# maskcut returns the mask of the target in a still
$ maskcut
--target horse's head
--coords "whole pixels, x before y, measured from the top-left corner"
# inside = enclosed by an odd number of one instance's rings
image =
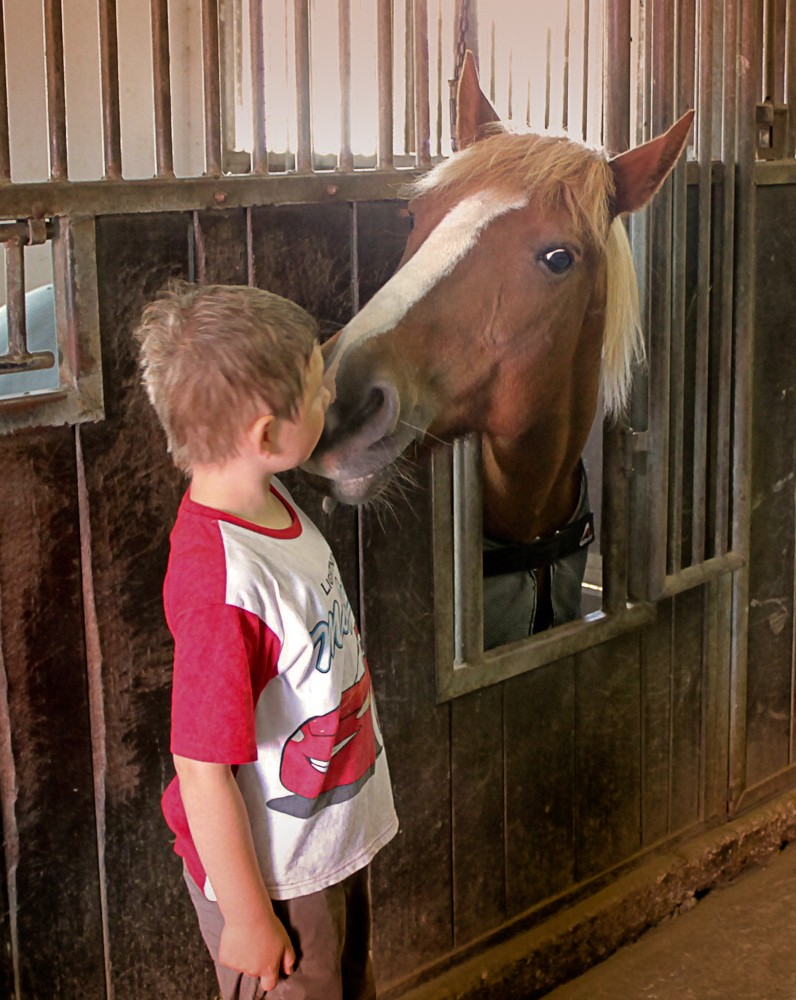
[[[414,441],[429,436],[446,439],[473,429],[498,438],[518,438],[535,426],[543,436],[547,427],[576,411],[587,432],[597,404],[601,355],[606,356],[604,380],[609,408],[623,403],[628,365],[638,345],[632,295],[612,295],[623,267],[626,293],[632,268],[623,228],[612,220],[645,204],[661,185],[684,147],[692,112],[661,137],[613,159],[567,138],[509,133],[496,123],[498,117],[480,90],[472,56],[468,53],[459,84],[457,140],[460,151],[416,183],[409,205],[413,225],[399,269],[327,347],[327,376],[334,392],[323,436],[306,469],[329,480],[328,491],[346,502],[359,503],[376,492],[396,458]],[[615,332],[609,346],[607,325],[630,327],[629,338]]]

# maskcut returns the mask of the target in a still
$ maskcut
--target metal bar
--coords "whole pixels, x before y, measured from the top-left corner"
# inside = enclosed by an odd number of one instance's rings
[[[668,598],[698,586],[703,585],[723,575],[737,571],[746,565],[746,557],[738,553],[730,552],[723,555],[705,560],[700,563],[684,568],[677,573],[667,576],[661,594],[661,598]]]
[[[570,78],[570,45],[571,23],[571,5],[570,0],[566,0],[565,26],[564,33],[563,71],[562,102],[562,117],[561,126],[563,130],[567,130],[569,123],[569,100]]]
[[[105,177],[109,179],[121,179],[122,172],[118,46],[117,15],[116,0],[100,0],[99,8],[100,59],[101,97],[103,128],[103,144]]]
[[[236,149],[236,128],[235,124],[236,86],[242,75],[237,42],[240,35],[239,19],[241,12],[241,0],[223,0],[219,9],[219,42],[220,64],[223,68],[223,74],[220,74],[220,88],[222,167],[223,172],[241,172],[230,164],[230,154]]]
[[[691,534],[691,563],[699,563],[706,558],[708,439],[710,396],[709,392],[711,319],[712,167],[713,93],[713,0],[699,0],[697,67],[697,151],[699,172],[696,313],[696,333],[694,379],[694,424],[692,473],[693,477],[693,508]]]
[[[608,616],[598,611],[586,619],[564,624],[535,636],[532,643],[513,643],[488,652],[478,662],[459,664],[444,675],[438,675],[437,700],[443,702],[542,667],[653,623],[657,614],[656,605],[648,603],[637,603]]]
[[[203,79],[204,87],[205,145],[205,165],[207,175],[220,176],[222,172],[222,149],[220,119],[220,60],[218,10],[218,0],[202,0]]]
[[[672,173],[672,214],[674,238],[671,247],[672,312],[670,377],[669,436],[669,500],[667,556],[667,573],[675,573],[681,568],[683,557],[685,418],[686,380],[685,369],[686,257],[687,213],[685,163],[681,157]],[[682,0],[675,9],[675,48],[672,79],[674,84],[675,101],[673,117],[692,105],[694,69],[693,63],[694,21],[693,0]]]
[[[785,153],[786,157],[796,157],[796,0],[787,0],[785,37],[786,41],[786,92],[785,99],[789,109]]]
[[[415,88],[414,81],[415,77],[414,58],[414,0],[404,0],[404,59],[405,63],[404,86],[404,136],[403,153],[407,154],[416,151],[415,138],[416,134],[415,113]]]
[[[262,2],[250,2],[249,7],[250,29],[250,51],[252,82],[252,121],[253,131],[252,170],[254,174],[265,175],[268,169],[265,99],[265,67],[264,46],[265,42],[264,29],[263,6]]]
[[[171,94],[168,7],[168,0],[151,0],[154,101],[156,152],[156,172],[159,177],[170,176],[174,174],[173,161],[172,108]]]
[[[11,180],[9,130],[8,107],[7,77],[5,51],[5,37],[4,20],[0,6],[0,183]]]
[[[392,37],[392,9],[391,0],[378,0],[377,15],[377,42],[378,62],[377,66],[379,109],[377,166],[382,170],[393,166],[393,100],[392,77],[393,72]]]
[[[413,26],[414,42],[414,97],[415,145],[417,165],[424,168],[431,167],[430,135],[429,82],[428,19],[427,0],[414,0],[414,22]]]
[[[340,60],[339,65],[341,100],[341,124],[339,168],[344,171],[352,171],[354,165],[351,144],[351,133],[352,113],[351,90],[352,85],[351,62],[352,53],[351,38],[351,0],[339,0],[339,44]]]
[[[668,179],[653,201],[649,211],[651,236],[650,262],[654,278],[649,285],[650,322],[650,427],[653,450],[649,466],[649,532],[648,593],[657,594],[666,574],[670,473],[670,394],[672,319],[672,283],[671,262],[672,240],[672,184]],[[658,134],[671,124],[673,118],[674,66],[672,39],[674,35],[674,0],[654,0],[652,7],[651,69],[650,78],[651,91],[650,118],[653,134]]]
[[[762,96],[764,100],[770,100],[776,105],[782,105],[785,100],[786,23],[786,11],[785,0],[765,0],[764,76]]]
[[[52,367],[55,359],[51,352],[29,352],[27,344],[24,247],[27,239],[23,237],[14,236],[4,242],[5,252],[7,315],[8,333],[8,351],[0,357],[0,374],[6,374],[46,369]]]
[[[295,14],[294,33],[296,72],[297,110],[297,134],[296,169],[300,172],[310,172],[312,168],[311,111],[309,0],[295,0]]]
[[[756,48],[757,30],[756,5],[746,1],[741,8],[738,64],[740,68],[738,96],[737,171],[736,258],[734,309],[735,385],[733,419],[733,451],[734,481],[732,521],[732,549],[748,555],[752,504],[751,447],[754,322],[755,212],[754,165],[756,152],[755,113],[759,85],[752,56]],[[734,574],[733,597],[734,607],[730,670],[730,756],[729,799],[731,811],[746,787],[749,584],[749,573],[746,567]]]
[[[453,452],[453,520],[454,542],[454,660],[456,664],[477,662],[483,658],[483,626],[482,551],[483,524],[481,457],[481,436],[475,433],[455,440]]]
[[[717,438],[716,449],[715,530],[714,553],[719,556],[730,548],[730,508],[732,492],[731,430],[733,363],[733,291],[735,275],[735,257],[732,250],[735,240],[736,168],[736,139],[738,128],[736,117],[738,85],[737,74],[731,70],[737,60],[739,0],[726,0],[724,8],[724,66],[730,68],[724,74],[722,141],[721,159],[724,165],[723,201],[721,217],[721,252],[718,305],[720,320],[719,331],[716,415]]]
[[[8,354],[18,356],[27,356],[25,293],[25,276],[24,243],[20,238],[13,238],[5,242],[6,288],[8,330]]]
[[[590,0],[584,0],[583,25],[583,49],[582,53],[583,63],[582,69],[583,75],[581,100],[582,104],[581,137],[585,142],[589,133],[588,121],[589,95],[589,69],[590,23]],[[610,46],[612,36],[612,28],[606,25],[606,37]],[[609,3],[607,17],[613,17],[614,3]],[[612,150],[611,144],[606,137],[606,145]],[[629,67],[630,61],[630,55],[628,50],[627,58]],[[629,47],[629,30],[628,32],[627,43]],[[609,83],[607,90],[612,89]],[[617,30],[621,27],[617,24]],[[607,54],[606,59],[611,58]],[[624,49],[625,40],[622,44]]]
[[[61,0],[44,0],[45,59],[46,63],[48,128],[51,178],[55,180],[66,179],[68,175],[65,90],[64,69],[63,30]]]
[[[414,159],[402,169],[357,171],[351,173],[325,172],[321,175],[270,174],[266,177],[214,177],[141,179],[113,186],[104,181],[74,183],[57,182],[0,186],[0,218],[23,217],[34,203],[40,205],[46,216],[83,215],[99,216],[112,214],[191,210],[212,207],[243,207],[276,204],[302,204],[375,200],[393,200],[400,197],[399,188],[413,179]]]
[[[615,613],[626,604],[628,592],[629,483],[625,472],[624,451],[624,427],[606,424],[603,429],[603,489],[601,509],[601,552],[603,556],[603,610]],[[604,114],[605,145],[613,154],[625,151],[630,146],[631,26],[630,0],[609,0],[606,10],[606,83]],[[588,76],[584,66],[584,80]]]

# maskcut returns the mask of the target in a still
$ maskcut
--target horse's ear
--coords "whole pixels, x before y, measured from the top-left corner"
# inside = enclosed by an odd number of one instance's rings
[[[614,175],[615,193],[613,208],[614,215],[638,210],[646,204],[658,190],[674,166],[685,145],[695,112],[689,109],[668,131],[644,144],[617,156],[608,161]]]
[[[500,120],[497,113],[480,88],[477,69],[472,51],[468,49],[465,54],[460,75],[457,92],[456,119],[456,131],[457,149],[461,150],[478,140],[481,126]]]

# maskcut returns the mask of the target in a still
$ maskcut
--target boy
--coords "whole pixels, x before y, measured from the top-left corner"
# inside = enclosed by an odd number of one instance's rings
[[[294,303],[252,287],[173,285],[145,309],[138,331],[143,381],[164,429],[174,462],[191,477],[173,529],[164,593],[165,615],[175,643],[171,743],[177,776],[164,793],[163,806],[206,943],[213,957],[224,1000],[250,1000],[262,996],[319,1000],[375,997],[369,954],[368,863],[398,829],[385,757],[370,691],[370,679],[349,604],[330,547],[273,475],[302,464],[318,442],[329,400],[315,322]]]

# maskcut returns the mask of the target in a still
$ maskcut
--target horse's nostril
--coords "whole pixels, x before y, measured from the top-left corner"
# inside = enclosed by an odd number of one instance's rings
[[[324,439],[329,445],[336,440],[357,438],[365,446],[391,434],[395,429],[400,409],[399,391],[389,382],[372,383],[353,397],[345,398],[338,392],[337,399],[327,412]]]
[[[355,419],[361,426],[367,423],[385,406],[385,393],[383,388],[379,386],[373,386],[356,415]]]

